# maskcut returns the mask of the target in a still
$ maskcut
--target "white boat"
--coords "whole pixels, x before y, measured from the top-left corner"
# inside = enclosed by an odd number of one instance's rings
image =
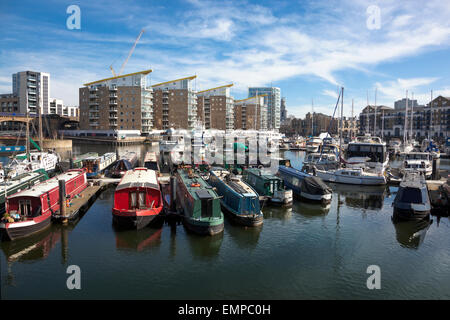
[[[24,173],[33,172],[39,169],[43,169],[48,172],[53,172],[56,168],[59,161],[58,155],[52,152],[45,152],[37,151],[35,152],[30,152],[30,159],[28,162],[26,154],[27,153],[19,154],[8,164],[7,169],[7,174],[10,179]]]
[[[369,134],[356,137],[356,140],[348,143],[347,154],[347,158],[345,161],[350,168],[359,168],[374,169],[378,172],[384,173],[388,165],[389,157],[387,150],[386,143],[381,140],[381,138],[372,136]]]
[[[323,165],[325,166],[338,164],[338,160],[336,154],[332,153],[308,153],[305,157],[304,161],[303,162],[304,165]]]
[[[402,162],[401,169],[402,174],[408,173],[417,172],[425,176],[426,179],[431,178],[432,174],[432,170],[431,157],[430,153],[424,152],[410,152],[408,153],[401,153]]]
[[[382,172],[376,173],[367,171],[362,168],[341,168],[343,169],[331,170],[326,171],[318,169],[315,170],[315,174],[323,180],[329,182],[330,182],[359,185],[385,185],[387,181],[385,176]]]
[[[319,151],[319,149],[322,144],[322,139],[321,139],[318,137],[313,137],[309,139],[308,139],[306,143],[306,151],[310,153],[314,153]]]
[[[392,139],[389,144],[388,148],[391,153],[395,155],[396,155],[400,154],[401,150],[401,143],[400,139]]]
[[[178,164],[182,162],[184,153],[187,146],[188,145],[184,143],[190,143],[190,141],[185,142],[185,140],[188,136],[187,130],[178,130],[170,128],[163,134],[162,139],[159,143],[160,154],[163,156],[166,155],[170,155],[170,159],[173,164]]]

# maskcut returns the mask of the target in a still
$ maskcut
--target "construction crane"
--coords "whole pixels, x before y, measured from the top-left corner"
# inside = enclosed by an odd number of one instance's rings
[[[121,75],[122,72],[124,68],[132,54],[136,46],[142,35],[145,31],[143,28],[140,32],[133,45],[129,52],[129,53],[126,59],[123,63],[118,74],[116,74],[114,70],[112,65],[110,65],[110,68],[114,76],[115,77]]]

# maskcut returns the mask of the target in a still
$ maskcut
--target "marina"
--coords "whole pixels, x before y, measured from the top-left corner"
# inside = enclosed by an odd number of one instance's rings
[[[381,297],[381,293],[369,291],[360,285],[365,282],[365,267],[375,262],[385,269],[383,297],[398,298],[428,298],[445,296],[450,288],[445,286],[433,287],[433,283],[450,283],[446,261],[432,264],[423,262],[437,259],[433,252],[445,252],[446,244],[450,239],[448,218],[431,215],[429,220],[392,222],[394,200],[399,186],[362,186],[356,191],[351,185],[329,183],[333,195],[329,204],[319,205],[294,199],[291,209],[277,206],[263,206],[264,224],[257,228],[244,228],[226,217],[223,221],[223,232],[207,237],[195,234],[181,224],[174,225],[164,224],[144,228],[140,230],[118,229],[110,222],[117,179],[106,178],[91,181],[97,188],[103,187],[85,213],[66,224],[54,223],[41,232],[26,238],[0,242],[2,268],[8,276],[2,283],[2,293],[7,297],[33,298],[38,296],[70,298],[74,293],[58,287],[58,283],[65,280],[64,266],[68,264],[80,264],[86,274],[93,272],[96,276],[86,278],[84,285],[87,290],[75,294],[80,298],[123,298],[123,290],[131,285],[137,289],[127,293],[127,298],[205,298],[273,298],[265,286],[280,289],[277,297],[285,299],[312,298],[366,298]],[[295,168],[300,168],[307,153],[300,151],[285,151],[282,155]],[[45,267],[39,280],[27,276],[28,262]],[[122,267],[133,273],[114,282],[114,288],[105,287],[104,282],[119,273]],[[80,206],[89,196],[72,200],[69,208]],[[151,151],[153,147],[143,146],[135,150],[144,159],[147,150]],[[264,281],[254,279],[251,268],[257,266]],[[441,169],[450,170],[450,162],[441,158]],[[47,287],[38,289],[37,281],[46,281]],[[144,266],[155,271],[149,274],[143,270]],[[193,292],[187,288],[195,284],[197,290]],[[412,270],[422,270],[419,278]],[[196,268],[203,270],[202,275],[195,273]],[[105,149],[98,153],[104,153],[113,150]],[[239,282],[233,275],[240,274]],[[89,152],[89,148],[84,147],[83,152]],[[267,256],[277,258],[267,260]],[[417,284],[422,290],[417,291]]]

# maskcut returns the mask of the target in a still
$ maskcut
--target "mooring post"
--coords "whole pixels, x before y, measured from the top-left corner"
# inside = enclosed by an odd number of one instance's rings
[[[440,178],[440,173],[439,162],[437,158],[433,158],[432,163],[432,179],[435,180],[439,180]]]
[[[171,198],[170,209],[173,212],[177,211],[176,210],[176,177],[172,175],[171,174],[170,181]]]
[[[61,179],[62,180],[58,180],[59,186],[59,198],[60,216],[62,217],[62,221],[63,223],[67,223],[66,208],[66,195],[65,184],[65,180]]]

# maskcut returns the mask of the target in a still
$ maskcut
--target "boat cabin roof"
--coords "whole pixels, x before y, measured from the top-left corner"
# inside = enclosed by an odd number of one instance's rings
[[[189,176],[188,172],[182,169],[179,169],[178,172],[185,185],[187,190],[194,197],[192,198],[197,198],[201,200],[206,199],[218,198],[217,194],[210,185],[194,172],[192,176]]]
[[[254,168],[248,168],[250,169],[246,169],[245,171],[258,177],[264,180],[270,181],[271,180],[281,180],[280,178],[272,174],[265,172],[262,171],[262,170]]]
[[[157,160],[156,153],[154,152],[147,152],[144,159],[144,162],[157,162]]]
[[[156,171],[145,168],[140,167],[132,170],[126,171],[126,172],[116,189],[116,191],[129,188],[138,188],[136,187],[159,189],[159,185],[156,173]]]
[[[38,197],[42,194],[47,192],[59,186],[59,180],[65,180],[66,182],[83,173],[84,173],[84,169],[71,169],[64,173],[57,176],[53,178],[42,182],[29,189],[19,192],[8,197],[8,199],[19,197]]]
[[[237,177],[230,176],[231,179],[228,182],[227,177],[228,176],[232,174],[229,171],[217,169],[210,171],[225,183],[235,190],[235,191],[244,196],[254,196],[258,194],[247,184]]]

